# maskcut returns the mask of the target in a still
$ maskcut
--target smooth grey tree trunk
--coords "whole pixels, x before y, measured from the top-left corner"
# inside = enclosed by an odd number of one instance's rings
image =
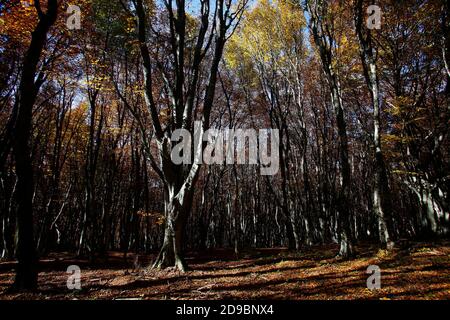
[[[348,150],[348,141],[346,125],[341,94],[341,89],[338,77],[333,66],[333,59],[334,35],[330,33],[330,29],[327,25],[328,22],[323,17],[328,17],[328,12],[327,3],[322,1],[307,1],[307,9],[310,15],[310,25],[316,46],[318,47],[323,70],[330,89],[331,101],[335,114],[338,134],[339,160],[340,165],[339,172],[340,186],[336,201],[338,239],[340,248],[338,255],[343,258],[349,258],[354,255],[353,236],[351,228],[352,224],[351,215],[352,209],[350,195],[351,172],[350,168]]]
[[[373,189],[373,209],[378,221],[379,240],[384,248],[391,249],[393,245],[386,218],[391,216],[391,200],[389,194],[389,190],[387,170],[381,143],[381,99],[379,89],[379,83],[377,71],[377,53],[376,48],[374,48],[371,31],[364,25],[363,0],[358,0],[355,7],[355,25],[360,47],[360,52],[361,60],[367,85],[370,91],[373,113],[372,112],[373,128],[374,170],[375,175]]]

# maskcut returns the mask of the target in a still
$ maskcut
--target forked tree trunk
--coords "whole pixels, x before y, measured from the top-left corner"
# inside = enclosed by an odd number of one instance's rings
[[[165,233],[163,247],[152,267],[159,268],[164,268],[172,265],[181,271],[185,271],[186,265],[182,253],[183,238],[185,222],[191,209],[193,192],[198,175],[200,164],[196,162],[189,167],[189,173],[183,175],[183,169],[177,168],[170,160],[171,149],[170,136],[175,129],[183,129],[191,133],[195,133],[193,121],[196,109],[195,102],[203,90],[198,91],[202,70],[208,69],[209,77],[204,93],[201,127],[203,132],[209,129],[211,110],[213,105],[220,64],[229,29],[236,25],[244,11],[244,5],[238,5],[235,11],[232,7],[232,2],[221,0],[215,1],[215,23],[210,25],[210,2],[205,0],[201,0],[201,15],[199,28],[191,66],[187,65],[185,57],[186,39],[186,2],[180,1],[174,9],[171,1],[164,3],[169,15],[171,33],[170,40],[172,49],[171,53],[175,62],[173,66],[174,75],[173,84],[165,75],[165,85],[171,100],[171,115],[168,126],[164,129],[160,117],[160,112],[154,95],[153,76],[155,60],[147,45],[148,41],[146,7],[145,2],[141,0],[135,0],[134,9],[136,13],[138,37],[145,81],[145,103],[148,108],[153,126],[155,138],[160,146],[159,154],[161,162],[160,167],[154,160],[149,150],[148,154],[153,168],[164,183],[167,192]],[[210,47],[213,51],[211,60],[204,58]],[[211,62],[208,66],[202,66],[202,62],[207,60]],[[143,131],[145,140],[145,129]]]

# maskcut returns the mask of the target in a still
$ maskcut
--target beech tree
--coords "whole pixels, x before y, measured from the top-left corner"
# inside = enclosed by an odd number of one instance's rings
[[[24,58],[18,93],[17,108],[17,114],[14,125],[13,147],[17,178],[17,187],[16,194],[18,198],[17,219],[17,229],[18,233],[17,244],[17,254],[18,264],[14,286],[18,289],[34,289],[37,285],[37,260],[33,228],[33,206],[32,202],[34,190],[33,173],[30,145],[33,107],[41,86],[46,79],[45,70],[38,70],[41,55],[46,43],[48,32],[57,19],[58,5],[57,0],[48,0],[46,9],[42,8],[40,1],[36,0],[34,6],[38,17],[38,21],[33,31],[30,44]]]
[[[238,2],[235,7],[233,1],[219,0],[211,4],[208,0],[200,1],[200,11],[199,26],[193,30],[188,30],[188,15],[186,11],[186,2],[183,0],[175,2],[171,0],[164,1],[165,17],[169,22],[162,31],[151,30],[161,34],[167,31],[169,39],[167,53],[170,58],[164,61],[153,59],[147,43],[151,25],[148,14],[149,5],[140,0],[129,2],[123,7],[136,17],[136,27],[143,67],[145,102],[149,112],[158,149],[160,163],[156,164],[152,156],[153,167],[164,183],[165,201],[165,226],[164,241],[159,255],[152,266],[156,268],[174,267],[184,272],[187,267],[183,257],[184,233],[185,224],[191,208],[194,189],[198,176],[200,167],[195,154],[192,165],[176,165],[171,161],[172,133],[177,129],[185,129],[193,134],[194,128],[194,112],[201,107],[201,131],[207,131],[210,125],[210,116],[214,100],[220,63],[226,42],[239,21],[246,6],[246,2]],[[156,70],[160,71],[168,101],[164,111],[169,118],[163,123],[160,113],[162,108],[154,94],[154,87]],[[201,79],[201,71],[204,67],[209,69],[208,80]],[[188,51],[188,41],[196,42],[191,52]],[[198,97],[202,93],[204,97],[199,108]],[[194,37],[188,31],[195,32]],[[164,68],[169,63],[169,70]]]
[[[316,0],[318,1],[306,1],[305,7],[310,16],[310,25],[315,44],[318,48],[323,70],[326,76],[327,82],[329,86],[331,97],[331,102],[333,106],[336,118],[339,140],[340,189],[336,205],[338,216],[339,240],[340,246],[339,255],[345,258],[349,257],[353,255],[353,237],[351,229],[351,218],[352,212],[350,198],[351,171],[349,160],[347,128],[342,97],[342,91],[338,71],[336,67],[335,57],[336,43],[334,31],[334,23],[333,19],[337,13],[332,11],[334,3],[329,5],[326,1]]]
[[[392,244],[389,230],[387,223],[387,218],[391,217],[391,203],[386,166],[381,141],[381,127],[380,125],[382,100],[379,85],[379,80],[377,64],[378,55],[378,51],[373,39],[371,30],[365,25],[367,18],[364,12],[364,8],[368,7],[363,0],[358,0],[355,4],[355,26],[360,46],[360,50],[361,60],[367,84],[370,91],[373,111],[373,145],[375,153],[375,170],[375,180],[373,188],[373,207],[379,221],[379,234],[381,243],[388,248],[392,248]]]

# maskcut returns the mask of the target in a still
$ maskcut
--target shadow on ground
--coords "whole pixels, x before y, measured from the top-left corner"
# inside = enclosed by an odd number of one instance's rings
[[[450,299],[450,243],[413,243],[406,248],[396,249],[390,252],[380,250],[369,244],[359,244],[357,257],[349,261],[340,261],[334,258],[338,248],[334,245],[313,247],[296,252],[290,252],[283,248],[250,250],[241,252],[237,257],[232,250],[213,250],[188,254],[187,260],[193,270],[184,273],[168,270],[149,270],[148,266],[155,255],[139,255],[111,252],[92,261],[75,257],[66,253],[52,254],[40,261],[39,288],[36,292],[15,294],[6,293],[13,280],[15,263],[10,261],[0,262],[0,299]],[[69,275],[65,272],[69,265],[79,265],[82,271],[82,290],[67,290],[67,279]],[[367,290],[366,280],[370,275],[366,272],[368,265],[378,265],[381,269],[381,290]]]

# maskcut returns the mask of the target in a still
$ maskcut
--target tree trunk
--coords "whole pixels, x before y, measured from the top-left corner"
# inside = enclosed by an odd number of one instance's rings
[[[333,34],[331,34],[327,25],[331,22],[325,20],[321,17],[326,17],[328,12],[327,2],[317,1],[307,3],[307,8],[311,16],[310,23],[316,46],[318,47],[323,70],[325,74],[330,89],[331,97],[331,101],[335,114],[339,139],[339,158],[340,168],[339,172],[340,184],[340,190],[338,191],[337,202],[338,236],[340,247],[339,256],[343,258],[348,258],[354,255],[353,244],[353,236],[351,230],[351,218],[350,179],[351,175],[348,152],[348,141],[341,93],[341,89],[338,76],[334,68],[333,45],[334,41]]]
[[[18,289],[35,289],[37,286],[37,272],[36,265],[37,261],[34,239],[32,202],[33,194],[33,172],[30,153],[29,142],[29,134],[30,126],[24,128],[25,123],[17,123],[14,148],[16,165],[16,171],[18,179],[17,190],[18,199],[17,218],[17,254],[18,264],[14,286]]]
[[[171,67],[174,73],[173,82],[165,77],[165,86],[169,93],[171,114],[167,128],[163,129],[156,100],[153,93],[153,72],[155,59],[148,48],[146,7],[144,1],[138,0],[133,2],[137,20],[137,30],[145,82],[144,91],[145,103],[148,109],[153,127],[153,133],[159,145],[160,168],[149,151],[147,155],[151,161],[153,168],[164,183],[166,194],[166,224],[163,247],[153,266],[159,268],[166,267],[172,265],[183,272],[187,268],[182,256],[182,247],[185,222],[191,209],[194,188],[198,175],[200,164],[195,162],[188,168],[178,167],[172,163],[170,158],[171,150],[170,136],[174,129],[185,129],[191,133],[196,125],[193,123],[194,103],[201,91],[198,91],[200,72],[204,67],[208,69],[209,77],[204,91],[204,95],[201,125],[202,133],[210,127],[210,118],[214,100],[219,68],[227,38],[227,33],[234,23],[229,23],[242,15],[243,9],[235,12],[231,9],[231,3],[220,0],[216,1],[215,16],[217,20],[211,28],[211,40],[215,39],[213,47],[211,42],[205,41],[209,28],[210,7],[208,1],[202,2],[201,22],[195,47],[193,60],[190,68],[185,64],[186,28],[186,13],[184,1],[177,3],[176,15],[170,1],[164,4],[168,12],[171,26],[171,54],[175,62]],[[202,66],[206,51],[214,47],[210,66]],[[186,77],[186,72],[193,76]],[[165,65],[160,63],[156,61],[156,65]],[[194,155],[195,160],[200,155]]]
[[[421,216],[422,223],[421,227],[425,229],[425,233],[432,236],[449,234],[446,226],[449,222],[449,218],[445,214],[445,210],[438,200],[433,195],[433,188],[431,184],[420,178],[413,177],[402,182],[415,193],[425,215],[425,217]],[[441,189],[436,193],[443,193]]]
[[[187,269],[187,265],[184,258],[183,246],[185,231],[185,223],[192,204],[192,190],[188,190],[180,197],[175,197],[170,192],[165,204],[166,216],[164,238],[163,244],[158,256],[152,266],[152,268],[161,269],[172,267],[184,273]],[[181,199],[181,204],[179,198]]]
[[[373,144],[375,160],[375,176],[373,190],[373,208],[378,220],[378,228],[380,241],[383,247],[388,249],[392,248],[393,244],[386,220],[391,214],[391,200],[389,194],[389,188],[387,175],[387,171],[382,150],[380,131],[380,122],[381,118],[380,103],[381,105],[376,62],[377,58],[376,48],[373,47],[371,31],[363,26],[364,17],[363,10],[363,0],[359,0],[356,4],[355,20],[356,32],[358,36],[360,47],[360,54],[367,85],[371,94],[373,113]]]
[[[377,76],[376,71],[376,65],[374,59],[369,59],[368,68],[368,81],[371,92],[373,108],[373,142],[375,158],[375,175],[373,191],[373,206],[375,213],[378,218],[378,228],[380,241],[383,247],[388,249],[392,248],[393,245],[387,223],[386,218],[390,216],[390,205],[389,188],[387,175],[387,171],[382,150],[380,131],[380,101]]]
[[[19,89],[19,108],[14,133],[15,133],[13,147],[16,166],[17,182],[17,255],[18,263],[15,281],[13,287],[16,289],[35,289],[37,286],[37,258],[34,240],[33,223],[33,206],[32,206],[34,187],[32,162],[30,145],[31,139],[32,115],[32,111],[40,86],[44,80],[44,76],[40,73],[35,83],[37,70],[37,66],[46,41],[48,31],[55,21],[57,16],[57,0],[48,0],[47,11],[46,15],[42,12],[38,0],[35,4],[39,15],[39,21],[35,29],[32,34],[32,39],[24,60],[23,67]]]
[[[340,171],[341,187],[339,191],[337,207],[338,215],[338,221],[339,243],[340,247],[339,252],[339,256],[345,259],[354,256],[353,237],[351,230],[351,210],[350,187],[350,179],[351,173],[348,152],[348,142],[345,119],[341,101],[339,88],[336,84],[332,89],[332,103],[334,107],[336,115],[339,139],[339,158],[341,166]]]

